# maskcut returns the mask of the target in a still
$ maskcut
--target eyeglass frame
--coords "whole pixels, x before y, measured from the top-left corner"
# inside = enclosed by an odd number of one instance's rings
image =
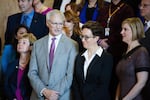
[[[50,21],[52,20],[47,20],[48,22],[54,26],[63,26],[64,24],[64,22],[60,23]]]
[[[146,7],[150,6],[150,4],[139,4],[139,8],[143,7],[141,8],[148,8]]]
[[[80,35],[80,39],[82,40],[83,39],[87,41],[88,40],[91,38],[95,38],[96,36],[91,37],[87,36]]]

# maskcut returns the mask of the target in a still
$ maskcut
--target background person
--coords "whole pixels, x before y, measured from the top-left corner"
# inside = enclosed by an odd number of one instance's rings
[[[35,11],[43,15],[45,15],[50,11],[53,9],[46,6],[43,4],[45,0],[33,0],[33,4]]]

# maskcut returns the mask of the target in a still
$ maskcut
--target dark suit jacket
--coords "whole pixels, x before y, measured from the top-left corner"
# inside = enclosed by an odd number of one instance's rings
[[[111,74],[113,63],[112,56],[107,53],[104,51],[100,58],[97,54],[94,58],[90,64],[88,68],[86,79],[84,79],[84,72],[83,68],[85,59],[83,55],[82,57],[81,54],[78,55],[76,59],[75,66],[75,70],[73,80],[72,87],[73,99],[76,100],[110,100],[109,89],[109,85]]]
[[[145,33],[145,38],[143,38],[140,40],[138,41],[144,46],[144,48],[145,46],[148,51],[150,55],[150,27]]]
[[[31,25],[29,29],[37,38],[38,39],[48,34],[48,29],[46,25],[46,18],[45,16],[38,13],[34,12],[34,15],[32,20]],[[7,26],[5,34],[5,44],[10,44],[15,35],[14,34],[16,33],[14,33],[16,29],[20,24],[21,19],[22,15],[22,13],[19,13],[12,15],[8,17]]]
[[[6,96],[8,99],[8,100],[12,100],[17,97],[15,95],[17,84],[17,76],[18,72],[19,60],[17,60],[9,64],[7,68],[8,68],[7,70],[7,74],[5,75],[5,79],[4,88]],[[29,66],[27,66],[27,68],[25,70],[24,74],[20,83],[21,93],[23,97],[23,100],[29,100],[31,93],[32,89],[30,85],[29,80],[27,76],[27,71],[28,73]]]

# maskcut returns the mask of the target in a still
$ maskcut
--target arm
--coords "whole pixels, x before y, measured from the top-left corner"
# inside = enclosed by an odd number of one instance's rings
[[[144,71],[140,72],[138,72],[136,73],[137,81],[137,82],[129,92],[123,99],[124,100],[133,100],[141,91],[145,85],[147,81],[148,77],[148,72]]]

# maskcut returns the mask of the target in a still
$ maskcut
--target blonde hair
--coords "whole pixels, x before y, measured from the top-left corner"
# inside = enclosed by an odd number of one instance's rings
[[[20,39],[27,38],[28,38],[31,46],[32,46],[35,41],[37,40],[35,36],[34,37],[33,33],[24,33]]]
[[[144,32],[144,27],[142,21],[137,17],[131,17],[133,18],[128,18],[123,21],[122,24],[122,25],[127,24],[129,25],[132,31],[132,40],[137,40],[142,38],[145,37]]]

